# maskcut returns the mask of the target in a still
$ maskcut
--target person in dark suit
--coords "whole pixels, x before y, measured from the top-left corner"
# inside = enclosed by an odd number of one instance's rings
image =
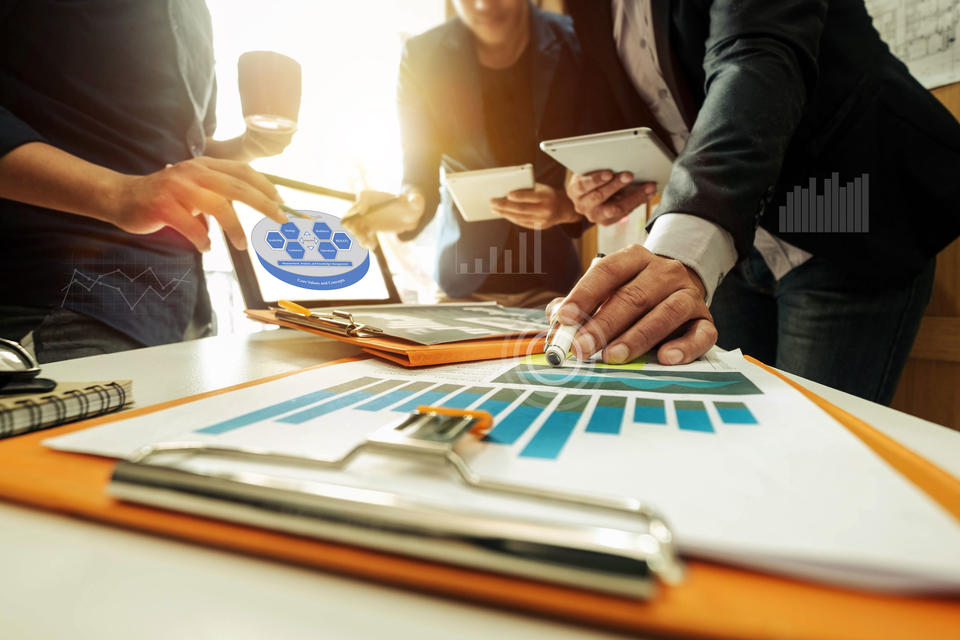
[[[365,192],[344,219],[344,225],[368,245],[374,244],[376,231],[398,231],[402,240],[416,236],[436,214],[441,216],[436,276],[444,292],[452,298],[490,299],[536,307],[573,285],[581,269],[572,239],[582,231],[581,220],[564,191],[565,169],[538,149],[539,140],[578,134],[585,123],[579,82],[582,61],[569,18],[540,10],[526,0],[454,1],[457,17],[406,42],[399,73],[398,99],[404,158],[404,198],[398,203],[367,213],[367,205],[389,195]],[[533,163],[536,188],[514,192],[491,203],[503,219],[466,223],[437,177],[440,167],[453,171],[481,169]],[[462,263],[472,271],[478,259],[487,265],[493,247],[499,260],[485,270],[499,273],[464,273]]]
[[[568,1],[568,7],[586,57],[606,80],[620,112],[606,127],[649,125],[679,153],[644,247],[632,247],[608,257],[569,294],[558,312],[564,321],[578,321],[611,296],[578,336],[576,346],[587,352],[602,347],[607,362],[624,362],[658,345],[659,360],[671,364],[691,361],[715,344],[743,350],[770,364],[877,401],[889,402],[931,292],[935,254],[960,234],[960,125],[891,53],[874,28],[862,0],[717,0],[709,2],[655,0]],[[607,171],[572,178],[567,189],[578,211],[594,222],[609,223],[628,213],[644,194]],[[851,230],[844,225],[817,232],[815,188],[822,197],[827,178],[834,185],[857,182],[861,216]],[[785,220],[788,198],[800,216]]]

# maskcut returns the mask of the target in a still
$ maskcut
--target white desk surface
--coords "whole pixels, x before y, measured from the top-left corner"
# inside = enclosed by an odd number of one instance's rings
[[[563,640],[567,638],[611,638],[615,636],[589,629],[417,593],[180,542],[0,502],[0,573],[5,579],[4,595],[0,599],[0,637],[30,640],[69,638],[125,639],[184,638],[375,638],[382,639],[513,638]],[[227,336],[45,365],[44,374],[61,380],[132,379],[138,406],[144,406],[359,353],[354,347],[289,331],[268,331],[247,336]],[[960,434],[807,381],[812,389],[960,477]]]

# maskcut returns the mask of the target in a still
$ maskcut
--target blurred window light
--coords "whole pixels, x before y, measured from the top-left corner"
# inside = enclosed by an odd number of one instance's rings
[[[396,110],[396,82],[401,50],[404,40],[445,21],[445,0],[275,0],[268,4],[260,0],[207,0],[213,23],[218,90],[216,139],[228,139],[241,134],[245,128],[237,85],[237,60],[244,51],[273,50],[296,59],[302,65],[302,95],[297,134],[282,155],[256,160],[252,165],[258,170],[352,192],[367,187],[388,191],[398,191],[402,176],[402,160]],[[243,318],[243,304],[222,237],[216,236],[213,250],[203,258],[209,287],[221,334],[257,331],[261,326]],[[432,269],[432,239],[429,232],[417,242],[429,250],[411,253],[421,257],[416,265],[404,258],[396,262],[421,273],[412,279],[424,289],[422,274]],[[411,291],[411,296],[423,299],[424,293]],[[387,248],[395,250],[395,241]]]

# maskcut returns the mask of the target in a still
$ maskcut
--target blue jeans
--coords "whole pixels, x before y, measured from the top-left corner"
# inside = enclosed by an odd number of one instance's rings
[[[778,368],[873,401],[889,405],[931,294],[935,268],[935,259],[906,286],[879,289],[877,283],[864,281],[815,256],[776,281],[759,252],[755,250],[730,272],[715,292],[711,307],[719,334],[718,344],[725,349],[742,349],[744,353]]]
[[[39,363],[47,363],[138,348],[145,346],[138,341],[96,319],[62,308],[49,309],[45,308],[0,306],[0,337],[18,341],[33,352]]]

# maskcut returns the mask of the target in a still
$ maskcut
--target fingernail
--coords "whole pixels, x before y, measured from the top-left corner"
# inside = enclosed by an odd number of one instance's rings
[[[629,174],[624,174],[620,176],[620,182],[624,184],[630,183],[632,180],[632,176]]]
[[[575,303],[568,303],[560,306],[556,314],[559,320],[567,324],[574,324],[580,322],[581,312]]]
[[[584,333],[576,337],[574,342],[571,346],[571,350],[576,356],[578,360],[583,360],[593,355],[596,350],[595,341],[591,334]]]
[[[653,195],[656,191],[656,185],[652,184],[647,184],[644,189],[645,193],[649,195]]]
[[[613,175],[610,171],[606,171],[601,174],[601,179],[604,181],[608,181],[612,179]]]
[[[626,362],[629,357],[629,348],[624,344],[620,343],[612,346],[606,349],[604,355],[604,361],[611,364],[621,364]]]
[[[683,353],[678,349],[673,348],[671,349],[667,349],[663,354],[662,358],[663,364],[671,365],[680,363],[683,358]]]

